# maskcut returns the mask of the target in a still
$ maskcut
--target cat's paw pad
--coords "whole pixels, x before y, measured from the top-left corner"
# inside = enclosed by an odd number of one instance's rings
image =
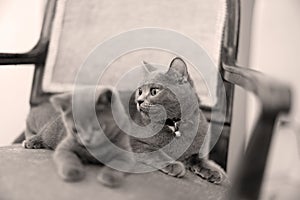
[[[178,161],[174,161],[176,162],[171,163],[167,166],[161,169],[161,171],[171,176],[177,177],[180,178],[178,177],[182,177],[186,174],[186,170],[185,167],[183,163]]]
[[[104,167],[98,175],[97,179],[98,179],[99,183],[100,182],[104,185],[110,187],[118,187],[122,184],[124,177],[124,173],[119,171],[115,170],[105,167]]]
[[[22,142],[22,146],[27,149],[39,149],[43,148],[43,145],[40,141],[32,139],[28,139],[30,140],[25,140]]]
[[[216,184],[220,184],[223,180],[224,179],[223,174],[220,170],[216,169],[205,168],[197,166],[192,166],[190,169],[192,172],[201,177],[204,179],[205,179],[212,183]]]
[[[64,180],[69,182],[73,182],[77,181],[82,180],[85,175],[84,169],[82,167],[78,167],[71,166],[67,167],[63,167],[60,171],[60,175],[63,179]]]

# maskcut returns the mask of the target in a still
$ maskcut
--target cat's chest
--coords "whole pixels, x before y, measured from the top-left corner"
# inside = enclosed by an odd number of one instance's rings
[[[176,136],[174,129],[166,124],[161,131],[155,135],[149,138],[135,138],[134,142],[138,142],[134,144],[142,143],[144,145],[136,145],[135,149],[136,148],[142,148],[135,151],[140,152],[151,150],[156,150],[160,149],[164,151],[172,157],[173,157],[180,154],[183,159],[190,156],[190,155],[198,153],[205,137],[207,129],[207,123],[199,123],[197,127],[194,123],[189,123],[181,122],[178,128],[179,133],[180,131],[180,136]],[[193,119],[188,121],[193,122]],[[184,149],[184,151],[180,150]]]
[[[158,133],[151,137],[147,138],[141,138],[137,139],[152,146],[156,148],[161,148],[169,143],[175,138],[175,134],[174,133],[168,126],[164,126]]]

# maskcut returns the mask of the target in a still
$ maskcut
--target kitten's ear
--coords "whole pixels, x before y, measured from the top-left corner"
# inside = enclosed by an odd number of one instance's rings
[[[141,62],[143,63],[144,69],[147,74],[148,74],[156,70],[157,70],[154,66],[145,61]]]
[[[72,104],[71,106],[72,102],[71,103],[72,99],[72,94],[70,93],[63,93],[65,94],[60,94],[52,96],[50,99],[50,101],[55,109],[58,111],[66,112],[67,111],[71,110]]]
[[[96,108],[104,107],[102,106],[104,105],[110,105],[112,100],[113,91],[110,89],[108,88],[104,90],[97,93],[96,100]]]
[[[179,57],[174,58],[171,62],[169,68],[169,69],[168,73],[171,70],[176,72],[182,76],[185,80],[189,80],[188,79],[189,74],[188,76],[187,66],[185,62]]]

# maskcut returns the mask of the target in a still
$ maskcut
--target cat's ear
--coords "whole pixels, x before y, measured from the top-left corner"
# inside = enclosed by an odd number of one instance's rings
[[[96,109],[98,108],[102,108],[104,104],[104,106],[109,106],[111,104],[113,93],[112,89],[106,88],[108,89],[105,89],[97,93],[96,100]]]
[[[66,112],[67,111],[71,110],[72,106],[72,94],[70,93],[63,93],[65,94],[60,94],[52,96],[50,99],[50,101],[55,109],[58,111]]]
[[[147,74],[148,74],[156,70],[157,70],[154,66],[145,61],[142,62],[144,70]]]
[[[188,76],[189,76],[188,74],[187,67],[186,63],[179,57],[176,57],[171,61],[168,72],[171,71],[171,70],[176,72],[186,80],[188,80]]]

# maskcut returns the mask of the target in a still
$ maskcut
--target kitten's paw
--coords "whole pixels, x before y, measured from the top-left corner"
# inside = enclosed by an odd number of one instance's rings
[[[22,145],[23,148],[26,148],[26,140],[23,140]]]
[[[223,181],[224,177],[222,170],[212,167],[205,167],[197,165],[193,165],[195,166],[191,166],[190,169],[192,172],[201,177],[204,179],[208,180],[210,182],[215,184],[219,184]]]
[[[43,148],[43,144],[41,140],[36,137],[33,137],[27,140],[25,140],[22,142],[22,146],[27,149],[39,149]]]
[[[73,182],[82,180],[85,175],[84,169],[82,167],[70,166],[63,166],[59,171],[59,173],[63,180],[67,181],[68,182]]]
[[[118,187],[122,184],[124,177],[124,173],[107,167],[103,167],[103,168],[98,175],[97,179],[98,179],[99,183],[100,182],[104,185],[110,187]]]
[[[186,170],[184,165],[183,163],[179,161],[176,161],[172,163],[165,167],[161,169],[161,171],[171,176],[178,177],[178,178],[182,177],[186,174]]]

